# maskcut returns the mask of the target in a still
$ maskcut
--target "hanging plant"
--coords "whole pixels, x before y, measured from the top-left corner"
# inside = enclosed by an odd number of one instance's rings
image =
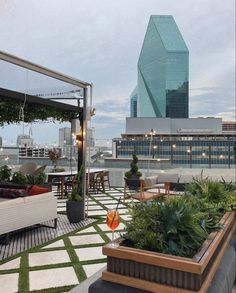
[[[30,123],[36,120],[44,121],[51,118],[60,122],[69,122],[73,119],[78,118],[79,114],[79,108],[77,113],[69,110],[57,109],[53,107],[39,104],[32,103],[30,104],[26,102],[24,109],[24,122]],[[4,126],[5,122],[7,124],[18,123],[22,122],[22,118],[19,115],[19,111],[22,106],[23,102],[16,100],[11,100],[8,98],[0,97],[0,126]]]

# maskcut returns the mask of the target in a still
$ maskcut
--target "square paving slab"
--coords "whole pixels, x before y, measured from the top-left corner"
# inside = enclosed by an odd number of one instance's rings
[[[104,267],[104,268],[106,267],[106,263],[97,263],[99,264],[95,264],[83,265],[83,268],[86,274],[87,278],[88,278]]]
[[[56,241],[50,244],[43,247],[42,248],[42,249],[55,248],[64,247],[65,245],[64,246],[64,242],[61,238],[61,240]]]
[[[31,267],[35,266],[39,266],[53,264],[65,263],[70,262],[70,259],[68,254],[66,250],[59,250],[55,251],[42,252],[30,253],[29,256],[29,266]]]
[[[64,286],[73,285],[77,285],[79,282],[75,273],[73,267],[67,267],[63,268],[59,268],[42,270],[32,271],[29,272],[29,284],[30,290],[38,290],[42,289],[59,287]]]
[[[106,258],[106,256],[102,254],[102,246],[98,247],[81,248],[75,249],[75,251],[77,255],[78,256],[80,261],[85,261],[90,260],[101,259]]]
[[[90,233],[97,232],[93,226],[89,227],[78,232],[75,234],[79,234]]]
[[[84,245],[89,244],[104,243],[104,241],[100,235],[98,234],[93,234],[89,235],[85,235],[71,236],[69,238],[73,246],[74,245]]]
[[[10,274],[6,274],[0,275],[0,292],[5,293],[13,293],[18,292],[18,282],[19,274],[17,273],[14,273]]]
[[[20,262],[21,258],[19,257],[17,258],[12,260],[1,265],[0,266],[0,270],[4,270],[15,269],[19,268],[20,264]]]

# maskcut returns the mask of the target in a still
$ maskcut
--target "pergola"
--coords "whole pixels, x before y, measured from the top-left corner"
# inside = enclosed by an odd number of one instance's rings
[[[73,97],[65,98],[56,97],[50,98],[51,97],[44,98],[36,94],[29,94],[25,92],[13,90],[10,88],[4,88],[0,86],[0,125],[14,123],[18,123],[22,121],[20,117],[14,112],[14,108],[19,112],[19,105],[23,103],[26,109],[23,122],[31,122],[35,120],[45,120],[52,117],[56,120],[67,121],[72,123],[75,119],[79,120],[80,129],[76,131],[77,139],[79,140],[78,149],[78,170],[80,170],[81,166],[86,164],[86,145],[87,123],[87,119],[89,114],[88,107],[88,98],[92,99],[92,84],[60,73],[42,66],[1,51],[0,52],[0,60],[6,64],[14,65],[31,72],[39,74],[55,80],[60,81],[74,87],[81,89],[82,95],[78,98]],[[86,180],[83,180],[83,192],[85,198],[86,186]],[[68,101],[76,100],[77,105],[73,105],[67,102]],[[83,179],[85,179],[86,173],[86,168],[83,168]]]

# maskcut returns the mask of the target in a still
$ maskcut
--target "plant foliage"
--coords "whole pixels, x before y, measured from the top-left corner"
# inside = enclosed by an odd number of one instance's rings
[[[24,122],[32,122],[36,120],[46,121],[49,118],[62,122],[66,122],[78,118],[78,113],[70,111],[66,111],[62,109],[57,109],[57,108],[39,104],[31,103],[32,104],[26,102],[24,109]],[[18,123],[22,122],[22,118],[19,115],[19,111],[23,104],[23,102],[17,100],[13,100],[7,99],[3,97],[0,97],[0,126],[3,126],[5,124]]]
[[[27,182],[27,177],[23,174],[20,172],[14,172],[12,176],[12,178],[11,182],[15,184],[24,185],[25,185],[29,182]]]
[[[11,177],[11,169],[6,165],[4,165],[0,167],[0,181],[7,182],[9,182]]]
[[[142,173],[138,171],[138,167],[137,162],[138,164],[138,158],[135,153],[132,156],[132,160],[130,164],[130,170],[125,173],[125,177],[127,178],[131,178],[133,176],[137,177],[141,177],[142,175]]]
[[[195,179],[194,182],[188,185],[185,195],[169,199],[165,201],[160,199],[156,201],[146,203],[142,203],[134,205],[130,208],[132,219],[127,225],[125,232],[122,236],[124,237],[124,245],[131,246],[136,248],[187,257],[191,257],[196,254],[204,241],[211,232],[221,228],[219,222],[225,212],[231,210],[232,197],[235,198],[235,194],[229,191],[223,183],[201,178],[200,180]]]
[[[73,185],[71,194],[69,196],[69,200],[72,201],[82,201],[83,199],[83,167],[82,165],[78,173],[75,177],[74,183]]]

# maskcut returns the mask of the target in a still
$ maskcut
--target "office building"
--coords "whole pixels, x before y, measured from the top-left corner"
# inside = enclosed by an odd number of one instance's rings
[[[17,147],[33,147],[33,142],[34,144],[33,138],[30,137],[30,135],[21,134],[23,135],[18,135],[17,137],[17,141],[16,143]]]
[[[205,167],[235,167],[236,159],[236,141],[235,132],[230,134],[222,132],[222,118],[187,118],[183,119],[157,118],[127,118],[126,123],[126,133],[122,134],[122,138],[117,138],[113,139],[113,158],[131,158],[134,151],[140,159],[145,158],[150,158],[157,161],[164,160],[169,160],[172,166]]]
[[[137,85],[131,94],[130,97],[130,117],[135,118],[133,117],[137,117],[137,104],[138,98]]]
[[[150,17],[146,33],[138,62],[138,83],[137,87],[138,101],[137,105],[138,111],[137,117],[160,117],[183,118],[188,118],[189,114],[189,51],[179,30],[172,16],[154,16]]]

